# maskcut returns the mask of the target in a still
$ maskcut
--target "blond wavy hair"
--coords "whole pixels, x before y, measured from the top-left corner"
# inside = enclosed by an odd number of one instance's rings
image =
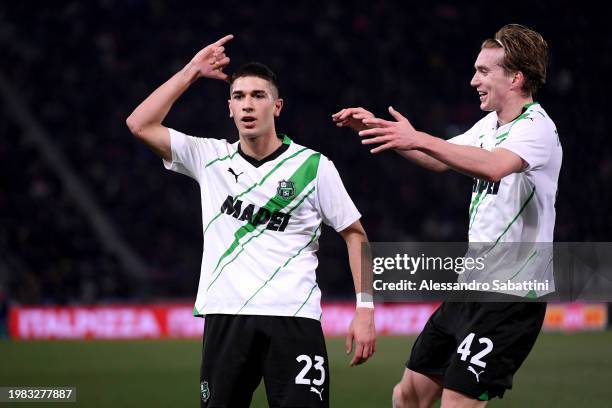
[[[545,84],[547,71],[548,59],[548,45],[542,36],[537,32],[529,28],[519,24],[508,24],[497,31],[493,39],[487,39],[481,44],[481,49],[488,48],[502,48],[504,51],[504,56],[501,63],[502,67],[507,74],[511,74],[519,71],[523,73],[525,80],[524,84],[522,88],[523,92],[529,95],[533,95]]]

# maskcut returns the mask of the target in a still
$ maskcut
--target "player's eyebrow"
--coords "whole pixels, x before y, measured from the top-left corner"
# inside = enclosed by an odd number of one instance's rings
[[[267,94],[266,90],[255,89],[246,93],[249,93],[253,95],[259,95],[263,94],[265,95]],[[232,96],[237,95],[244,95],[245,93],[245,91],[241,90],[236,90],[232,91]]]
[[[250,92],[253,96],[258,96],[265,95],[263,96],[267,95],[267,90],[255,89]]]
[[[490,71],[491,69],[491,68],[485,65],[481,65],[481,64],[479,65],[474,65],[475,70],[480,71]]]

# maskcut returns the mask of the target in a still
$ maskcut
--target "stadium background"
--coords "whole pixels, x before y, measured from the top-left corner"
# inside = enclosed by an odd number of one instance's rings
[[[0,170],[0,335],[6,335],[8,308],[23,305],[73,305],[142,304],[173,301],[190,302],[195,293],[201,256],[201,222],[197,185],[187,178],[166,172],[157,158],[132,138],[123,122],[141,100],[186,63],[203,46],[230,32],[237,37],[227,46],[232,68],[251,59],[267,63],[278,73],[285,106],[276,128],[300,143],[320,151],[333,160],[361,213],[371,241],[463,241],[466,237],[470,179],[456,174],[431,175],[390,152],[372,157],[351,132],[334,128],[330,115],[345,106],[363,106],[384,117],[389,104],[407,116],[416,127],[445,138],[460,133],[481,117],[476,93],[469,84],[480,42],[508,22],[519,22],[539,30],[552,48],[547,86],[537,97],[556,123],[565,152],[558,191],[556,241],[608,241],[612,221],[609,184],[612,173],[612,153],[604,113],[604,94],[612,60],[608,51],[612,41],[603,14],[577,3],[541,2],[500,6],[489,2],[298,2],[289,4],[271,1],[247,3],[231,0],[222,3],[108,0],[85,3],[74,1],[43,5],[7,1],[0,6]],[[528,362],[521,383],[548,377],[551,392],[565,384],[589,402],[597,401],[609,374],[600,370],[612,360],[609,332],[565,335],[545,334]],[[119,358],[142,343],[18,343],[0,340],[0,357],[6,361],[0,372],[0,385],[40,382],[69,384],[78,380],[68,371],[43,370],[49,377],[35,377],[42,370],[34,362],[24,363],[25,355],[60,361],[68,369],[88,357],[77,357],[76,348]],[[177,103],[165,123],[190,134],[234,140],[238,137],[226,111],[227,87],[218,81],[200,80]],[[352,288],[343,241],[328,228],[322,233],[318,278],[326,302],[351,299]],[[387,392],[399,374],[413,338],[381,339],[379,359],[364,375]],[[191,370],[185,381],[196,382],[199,344],[154,342],[142,347],[177,350],[178,358],[166,361],[170,366]],[[343,371],[343,359],[334,378],[346,381],[346,388],[335,383],[334,395],[359,394],[362,375]],[[571,382],[578,372],[581,381],[597,372],[598,380],[590,383],[588,392]],[[509,407],[533,397],[518,390],[502,403]],[[92,364],[91,380],[112,369]],[[118,365],[115,372],[143,375],[150,367],[130,371]],[[549,351],[558,351],[560,361],[573,354],[566,364],[558,362]],[[554,405],[568,404],[569,390]],[[340,352],[337,340],[331,339],[330,349]],[[122,394],[117,390],[115,401],[122,406]],[[176,387],[168,386],[166,393],[175,394]],[[394,374],[382,379],[378,371]],[[332,354],[332,363],[344,357]]]

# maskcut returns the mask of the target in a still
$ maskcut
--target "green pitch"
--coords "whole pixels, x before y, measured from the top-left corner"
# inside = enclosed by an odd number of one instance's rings
[[[18,385],[27,386],[76,386],[78,403],[48,404],[44,407],[118,407],[122,406],[187,407],[198,407],[199,389],[199,365],[201,345],[199,341],[169,341],[23,342],[0,341],[0,386]],[[595,333],[563,334],[546,333],[541,335],[534,349],[515,379],[514,390],[508,392],[503,400],[494,400],[489,406],[502,407],[546,407],[611,406],[612,331]],[[403,363],[409,353],[414,338],[382,337],[378,339],[376,356],[361,367],[348,367],[348,359],[343,350],[343,339],[328,339],[331,369],[331,401],[333,407],[390,407],[391,390],[403,371]],[[252,407],[266,407],[265,396],[260,388],[256,393]],[[29,405],[21,403],[14,406],[25,407]],[[0,408],[9,405],[0,403]]]

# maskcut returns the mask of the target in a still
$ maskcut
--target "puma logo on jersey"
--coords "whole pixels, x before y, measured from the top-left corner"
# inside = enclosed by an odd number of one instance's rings
[[[246,221],[250,223],[255,227],[259,225],[267,223],[266,229],[276,231],[283,232],[287,226],[292,215],[277,211],[272,212],[265,208],[258,208],[253,204],[247,204],[243,210],[243,202],[228,195],[222,205],[220,210],[221,212],[232,216],[241,221]]]
[[[477,382],[479,382],[479,375],[485,372],[484,371],[476,372],[474,368],[472,366],[468,366],[468,371],[472,372],[476,377]]]
[[[320,391],[316,389],[317,388],[311,386],[310,389],[310,391],[315,393],[319,395],[321,401],[322,401],[322,397],[323,387]]]
[[[238,173],[240,174],[236,174],[234,170],[230,167],[229,169],[228,167],[228,172],[229,172],[235,177],[236,181],[237,184],[238,181],[238,177],[245,172]]]

